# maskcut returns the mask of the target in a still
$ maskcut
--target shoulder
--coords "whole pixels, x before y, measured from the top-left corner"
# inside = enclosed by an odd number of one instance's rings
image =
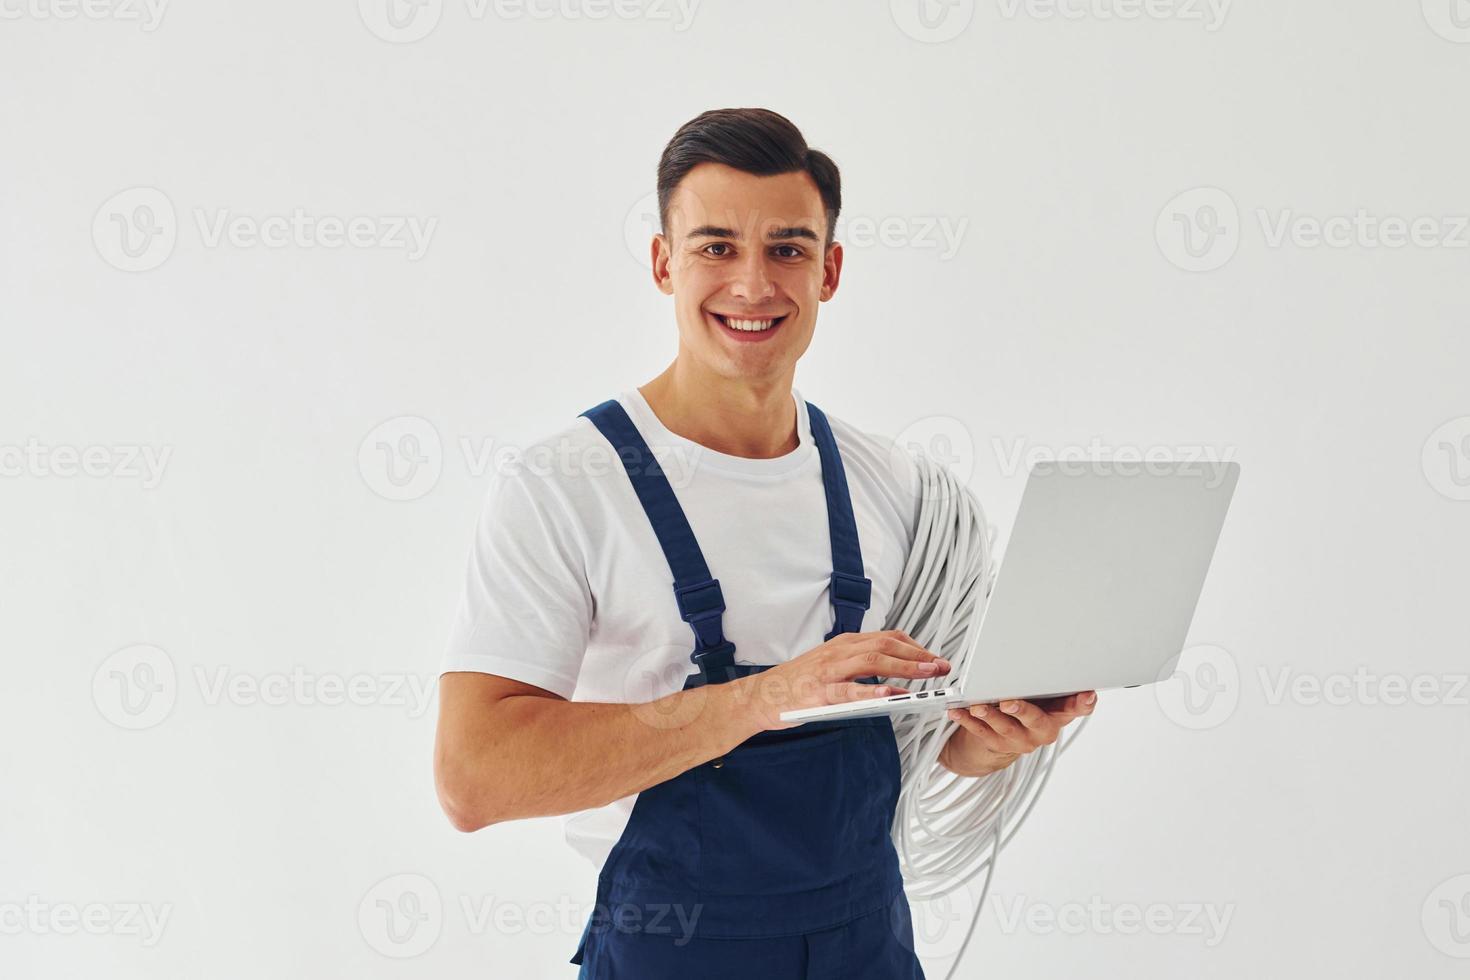
[[[502,446],[492,455],[490,479],[484,499],[485,515],[494,519],[540,525],[543,529],[578,539],[584,538],[583,526],[589,518],[589,507],[606,494],[610,483],[609,474],[618,475],[619,462],[615,452],[588,419],[579,415],[520,444]]]

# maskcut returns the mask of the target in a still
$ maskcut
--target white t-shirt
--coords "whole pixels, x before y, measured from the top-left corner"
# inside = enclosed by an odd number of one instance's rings
[[[677,612],[670,569],[621,463],[592,421],[578,416],[570,425],[527,447],[493,476],[477,526],[463,599],[452,630],[443,670],[494,673],[576,700],[641,704],[680,690],[691,671],[694,634]],[[829,530],[819,456],[813,441],[805,402],[795,390],[799,448],[775,459],[749,459],[715,452],[666,429],[638,391],[617,396],[670,481],[727,605],[722,624],[739,663],[780,664],[820,644],[834,622],[828,592],[832,569]],[[827,413],[844,464],[872,597],[861,629],[882,630],[913,539],[918,511],[917,473],[909,457],[886,441],[866,435]],[[600,868],[624,829],[637,795],[563,818],[567,841]]]

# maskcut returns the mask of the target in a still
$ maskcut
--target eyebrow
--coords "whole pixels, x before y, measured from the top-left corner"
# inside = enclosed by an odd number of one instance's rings
[[[772,230],[767,236],[768,240],[781,241],[800,239],[815,241],[819,240],[815,232],[805,226],[790,226]],[[687,236],[693,238],[706,237],[739,239],[739,234],[734,230],[720,226],[704,225],[692,229]]]

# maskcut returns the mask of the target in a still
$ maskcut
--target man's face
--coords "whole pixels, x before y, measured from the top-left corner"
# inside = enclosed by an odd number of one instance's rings
[[[825,247],[826,221],[820,193],[809,175],[802,172],[760,177],[719,164],[706,163],[694,167],[677,186],[670,199],[666,228],[652,243],[653,275],[661,291],[674,296],[682,350],[715,375],[734,380],[778,382],[789,378],[814,333],[818,304],[830,298],[837,288],[842,262],[841,245]]]

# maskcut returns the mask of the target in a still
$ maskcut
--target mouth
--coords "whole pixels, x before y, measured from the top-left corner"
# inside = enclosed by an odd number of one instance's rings
[[[707,310],[709,316],[719,325],[723,333],[739,341],[754,341],[767,339],[772,336],[786,319],[788,315],[783,315],[760,318],[722,314]]]

